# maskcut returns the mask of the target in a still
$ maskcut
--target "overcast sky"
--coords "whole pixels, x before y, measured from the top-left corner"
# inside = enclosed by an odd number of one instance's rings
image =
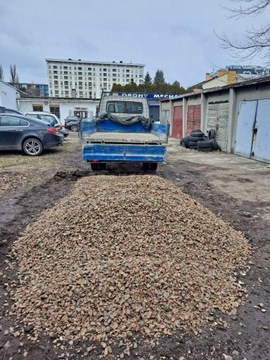
[[[185,88],[205,80],[205,74],[232,64],[239,65],[266,65],[259,59],[243,62],[232,58],[228,51],[221,48],[215,32],[221,35],[225,33],[232,38],[239,38],[248,26],[258,25],[258,21],[263,21],[267,14],[262,19],[252,18],[238,20],[229,18],[229,13],[221,6],[233,6],[232,2],[228,0],[7,0],[0,0],[0,64],[3,68],[5,81],[10,81],[10,65],[16,65],[19,81],[29,83],[48,83],[45,58],[58,59],[79,59],[91,61],[103,61],[108,62],[119,61],[145,64],[145,72],[149,72],[152,79],[159,68],[164,72],[165,81],[171,83],[176,80]]]

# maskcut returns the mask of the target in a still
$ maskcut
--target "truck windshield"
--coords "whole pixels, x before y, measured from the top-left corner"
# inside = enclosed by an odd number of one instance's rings
[[[108,101],[106,105],[106,112],[111,113],[118,113],[137,114],[142,114],[143,112],[143,104],[139,102],[127,101]]]

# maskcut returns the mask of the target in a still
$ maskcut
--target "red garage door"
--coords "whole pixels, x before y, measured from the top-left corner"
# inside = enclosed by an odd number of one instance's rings
[[[190,135],[191,130],[200,129],[201,127],[201,106],[199,105],[190,105],[188,106],[187,117],[187,126],[186,135]]]
[[[172,133],[172,137],[180,139],[183,137],[182,128],[183,123],[182,110],[182,106],[175,106],[173,112],[173,116]]]

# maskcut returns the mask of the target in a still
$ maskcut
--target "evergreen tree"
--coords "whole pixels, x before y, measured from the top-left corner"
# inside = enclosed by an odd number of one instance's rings
[[[156,85],[160,84],[164,84],[165,82],[164,74],[162,70],[158,69],[156,72],[154,79],[154,84]]]
[[[148,71],[145,76],[144,82],[145,84],[149,84],[152,83],[152,80]]]

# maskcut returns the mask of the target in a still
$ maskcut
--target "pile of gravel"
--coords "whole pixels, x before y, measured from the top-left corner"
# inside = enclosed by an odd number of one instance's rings
[[[84,177],[75,183],[73,192],[62,200],[53,208],[44,212],[37,220],[28,227],[14,245],[13,252],[18,264],[18,284],[10,290],[15,299],[15,310],[26,325],[32,325],[37,332],[44,332],[51,336],[60,337],[67,341],[86,338],[103,341],[109,338],[123,339],[134,334],[154,337],[163,334],[171,334],[178,329],[191,329],[197,335],[209,321],[215,321],[214,316],[216,310],[233,315],[242,302],[245,291],[237,277],[241,269],[245,268],[250,252],[248,242],[242,235],[171,183],[154,175],[110,176]]]

